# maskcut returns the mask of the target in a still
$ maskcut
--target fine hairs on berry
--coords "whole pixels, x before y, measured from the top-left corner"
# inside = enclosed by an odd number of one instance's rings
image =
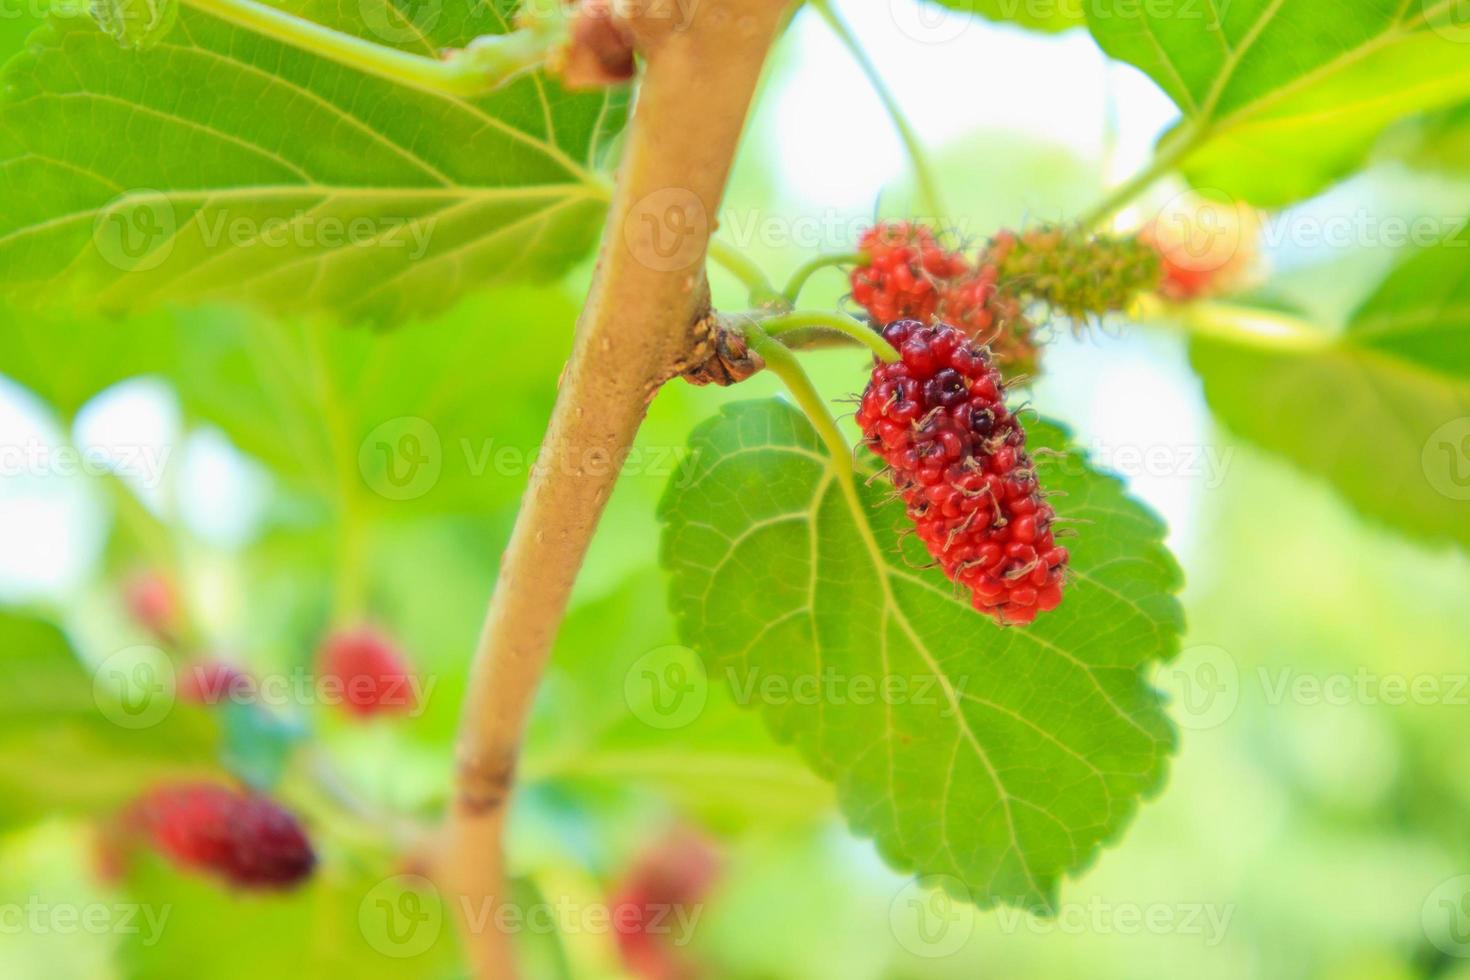
[[[929,326],[915,320],[897,320],[884,327],[883,336],[900,352],[899,362],[876,362],[856,416],[867,446],[888,464],[891,478],[924,545],[951,580],[969,590],[974,608],[1006,625],[1027,623],[1061,603],[1068,552],[1054,542],[1055,511],[1041,493],[1020,422],[1004,405],[1004,383],[989,351],[946,323]]]

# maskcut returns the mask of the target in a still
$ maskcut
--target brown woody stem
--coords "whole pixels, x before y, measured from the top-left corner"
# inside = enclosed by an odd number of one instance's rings
[[[709,304],[704,269],[709,236],[756,85],[788,0],[702,0],[688,21],[671,19],[664,5],[642,5],[628,20],[646,67],[605,230],[598,265],[548,431],[542,461],[531,477],[501,568],[471,672],[458,747],[458,789],[449,817],[441,880],[459,915],[475,977],[511,980],[519,975],[511,937],[496,929],[496,908],[509,900],[502,840],[522,733],[575,578],[617,475],[614,464],[626,455],[653,396],[664,382],[705,359],[708,334],[698,329]]]

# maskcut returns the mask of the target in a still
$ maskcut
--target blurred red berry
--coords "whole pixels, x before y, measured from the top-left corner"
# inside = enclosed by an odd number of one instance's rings
[[[1166,255],[1163,260],[1163,280],[1160,287],[1160,293],[1170,299],[1182,302],[1204,296],[1211,292],[1214,276],[1210,270],[1189,268],[1188,266],[1174,263]]]
[[[1259,257],[1260,217],[1254,209],[1240,202],[1214,199],[1193,192],[1182,194],[1171,200],[1139,234],[1139,238],[1156,249],[1160,257],[1163,275],[1158,291],[1164,298],[1180,302],[1234,292],[1248,285],[1255,272]]]
[[[179,866],[212,874],[241,889],[280,890],[297,886],[311,874],[317,862],[311,845],[297,818],[269,798],[215,784],[198,782],[173,784],[157,788],[138,801],[129,812],[128,820],[154,847]]]
[[[132,842],[128,821],[114,816],[102,819],[94,826],[92,842],[93,869],[98,881],[108,885],[118,885],[127,873]]]
[[[636,861],[614,891],[611,904],[620,953],[629,972],[643,980],[692,980],[702,974],[698,967],[679,947],[690,938],[682,932],[691,920],[689,908],[704,901],[720,873],[720,859],[711,842],[691,831],[681,831],[660,842]]]
[[[341,687],[344,708],[359,719],[381,714],[409,714],[418,706],[410,668],[406,658],[392,639],[374,627],[364,626],[335,632],[328,637],[320,653],[320,670],[324,678],[332,680]]]
[[[1038,351],[1034,334],[1036,327],[1024,314],[1024,304],[1014,293],[999,289],[999,268],[993,264],[983,264],[952,280],[942,288],[935,319],[954,326],[970,340],[988,347],[1007,377],[1032,374],[1036,368]]]
[[[158,571],[147,570],[133,575],[123,585],[123,595],[126,606],[133,619],[158,637],[170,639],[177,635],[180,617],[180,603],[173,583]]]
[[[178,697],[189,704],[212,705],[228,701],[243,701],[253,697],[255,688],[253,680],[232,664],[219,660],[197,661],[181,669],[177,687]]]

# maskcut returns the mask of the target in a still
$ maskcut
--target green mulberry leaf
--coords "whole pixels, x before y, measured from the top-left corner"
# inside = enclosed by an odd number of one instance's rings
[[[1470,58],[1466,57],[1467,28],[1454,22],[1456,0],[1401,3],[1396,0],[1367,0],[1328,5],[1314,0],[1180,0],[1176,3],[1100,4],[1089,6],[1089,27],[1104,51],[1143,70],[1175,100],[1184,121],[1164,139],[1160,151],[1182,153],[1181,165],[1192,182],[1264,206],[1278,206],[1312,194],[1359,168],[1387,124],[1416,113],[1456,104],[1470,97]]]
[[[907,518],[879,481],[860,489],[861,514],[849,502],[819,438],[802,415],[779,401],[734,404],[691,436],[698,465],[688,479],[672,483],[662,505],[664,561],[672,574],[671,598],[684,642],[702,654],[710,676],[725,678],[740,701],[757,703],[776,737],[793,743],[818,772],[836,783],[840,805],[857,833],[871,837],[892,865],[924,875],[938,875],[979,904],[1052,902],[1060,876],[1077,871],[1120,834],[1140,799],[1160,788],[1176,736],[1144,672],[1175,654],[1183,617],[1174,596],[1181,579],[1156,517],[1126,496],[1120,484],[1067,453],[1063,432],[1043,422],[1031,427],[1030,447],[1058,449],[1037,459],[1042,485],[1062,492],[1062,516],[1087,521],[1073,545],[1073,581],[1061,606],[1026,628],[1003,629],[975,612],[938,571],[918,569],[923,547],[910,537],[901,553],[898,542]]]
[[[169,303],[233,302],[283,313],[322,311],[389,323],[442,310],[466,291],[496,283],[558,276],[590,251],[604,216],[608,191],[599,170],[608,143],[625,119],[624,94],[570,95],[537,73],[474,100],[448,97],[370,76],[185,8],[172,32],[145,51],[125,50],[84,17],[56,17],[6,69],[0,113],[0,288],[52,304],[116,312]],[[330,0],[292,0],[285,8],[306,18],[424,55],[507,29],[513,2],[425,8],[420,18],[387,2],[339,4]]]
[[[1215,414],[1235,433],[1325,479],[1362,514],[1421,540],[1470,547],[1470,257],[1469,227],[1437,246],[1417,254],[1395,270],[1353,316],[1344,333],[1313,345],[1262,345],[1224,336],[1199,336],[1191,341],[1191,360],[1204,381],[1206,398]]]

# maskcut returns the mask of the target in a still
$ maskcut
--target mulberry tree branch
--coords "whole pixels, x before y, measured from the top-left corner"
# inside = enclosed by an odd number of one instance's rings
[[[476,977],[510,980],[518,975],[511,938],[496,929],[496,909],[508,900],[502,838],[524,726],[577,573],[624,457],[660,384],[705,360],[712,344],[707,325],[708,288],[703,272],[710,232],[763,64],[789,0],[702,0],[687,21],[668,18],[672,5],[641,4],[627,18],[646,68],[593,280],[548,430],[542,460],[530,481],[501,568],[471,671],[457,750],[458,776],[439,877],[462,920],[467,950]]]

